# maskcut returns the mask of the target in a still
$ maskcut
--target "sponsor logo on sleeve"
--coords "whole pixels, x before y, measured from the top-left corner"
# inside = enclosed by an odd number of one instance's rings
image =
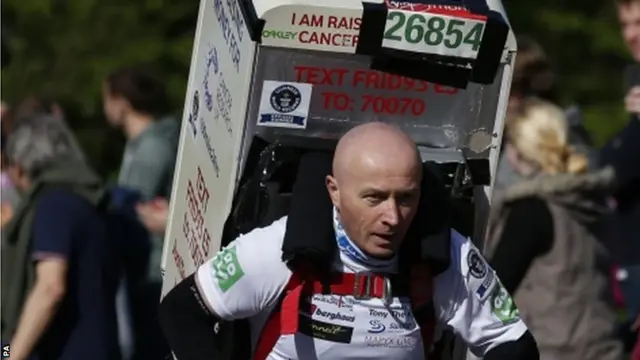
[[[328,323],[303,317],[300,318],[299,329],[300,333],[304,334],[311,337],[333,342],[344,343],[350,343],[353,333],[353,328],[351,327],[333,324]]]
[[[474,292],[481,302],[483,302],[491,296],[491,291],[497,283],[497,279],[493,270],[488,265],[485,260],[476,249],[472,248],[467,255],[468,279],[468,285],[470,290]]]
[[[519,319],[519,311],[516,306],[516,305],[511,296],[501,284],[498,286],[496,286],[491,296],[491,305],[493,313],[505,324],[509,323],[513,323]]]
[[[478,279],[483,279],[487,274],[487,266],[484,260],[480,255],[476,249],[471,249],[468,254],[467,258],[467,262],[470,275]]]
[[[244,276],[244,272],[240,263],[238,260],[235,247],[229,247],[218,252],[211,264],[214,276],[217,282],[218,287],[224,292],[228,291],[232,287]]]

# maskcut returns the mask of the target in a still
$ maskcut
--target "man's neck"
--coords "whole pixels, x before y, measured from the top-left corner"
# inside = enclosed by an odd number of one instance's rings
[[[133,140],[140,136],[153,122],[153,118],[149,115],[142,114],[138,113],[133,113],[127,117],[124,122],[123,129],[125,136],[128,140]]]

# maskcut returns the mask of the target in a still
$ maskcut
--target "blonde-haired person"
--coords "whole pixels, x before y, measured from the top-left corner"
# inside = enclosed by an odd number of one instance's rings
[[[523,318],[536,339],[543,360],[616,360],[622,357],[622,345],[615,337],[614,330],[616,317],[608,300],[607,255],[594,228],[601,225],[608,211],[605,194],[612,180],[612,173],[608,169],[593,173],[587,173],[589,164],[586,157],[572,148],[568,140],[568,126],[563,110],[551,103],[538,99],[526,99],[511,115],[507,122],[506,133],[509,139],[506,149],[510,163],[525,180],[509,187],[493,200],[492,209],[485,246],[485,253],[505,288],[512,294]]]
[[[518,54],[516,58],[507,112],[509,114],[517,110],[526,99],[535,97],[551,101],[557,101],[557,80],[553,66],[544,48],[535,38],[522,34],[516,35],[518,46]],[[582,123],[582,114],[580,108],[575,104],[564,109],[568,123],[568,132],[569,142],[583,153],[588,154],[591,159],[595,159],[597,154],[593,148],[591,136],[589,132]],[[498,171],[496,176],[495,187],[498,192],[522,180],[522,176],[512,167],[505,151],[502,151],[499,161]],[[508,137],[504,137],[505,143]],[[596,165],[594,160],[592,165]]]

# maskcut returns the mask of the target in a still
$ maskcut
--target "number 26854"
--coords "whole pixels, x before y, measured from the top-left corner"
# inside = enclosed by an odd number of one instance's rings
[[[413,14],[407,17],[406,13],[398,11],[388,13],[387,21],[391,26],[387,28],[384,34],[384,39],[394,41],[406,42],[410,44],[416,44],[423,42],[428,46],[438,46],[442,44],[447,48],[452,49],[456,49],[465,45],[475,52],[478,51],[481,44],[485,22],[474,20],[464,20],[457,18],[444,17],[426,14]]]

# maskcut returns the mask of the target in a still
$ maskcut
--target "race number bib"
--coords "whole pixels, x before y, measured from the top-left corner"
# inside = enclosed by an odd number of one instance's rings
[[[480,17],[460,17],[451,15],[397,10],[388,12],[382,46],[386,48],[401,50],[417,53],[447,56],[470,59],[476,59],[481,43],[487,19]]]

